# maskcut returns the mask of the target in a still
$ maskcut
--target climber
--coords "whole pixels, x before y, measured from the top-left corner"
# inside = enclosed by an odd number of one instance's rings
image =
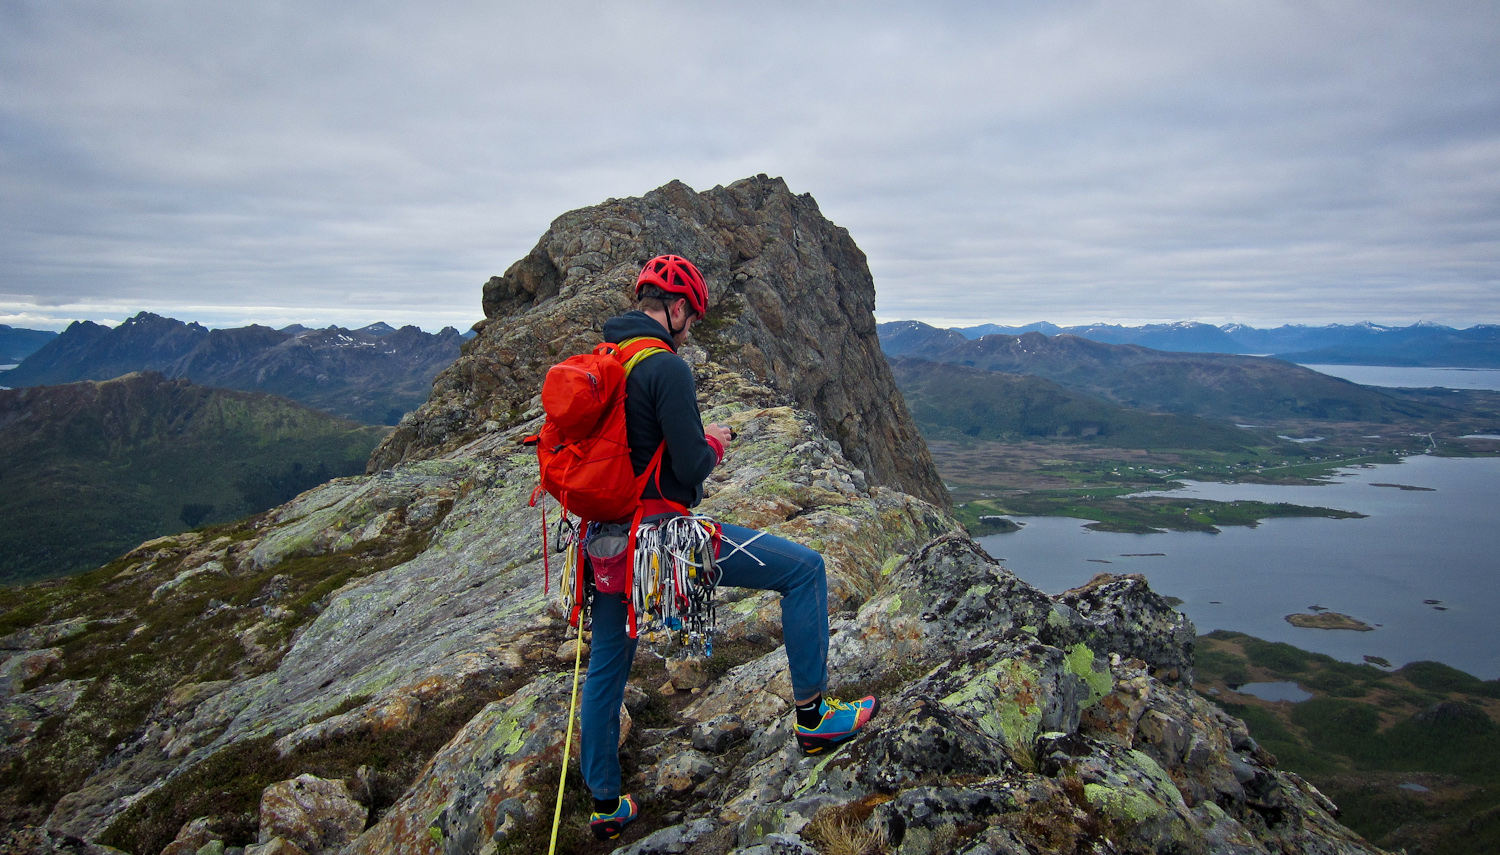
[[[820,553],[777,536],[723,523],[719,584],[780,592],[782,621],[795,707],[795,736],[804,753],[819,754],[854,737],[875,714],[879,702],[872,696],[848,703],[826,696],[829,631],[825,566]],[[629,374],[626,387],[627,434],[635,473],[643,473],[664,441],[658,486],[649,482],[642,495],[646,521],[677,514],[669,502],[689,508],[702,501],[704,480],[721,460],[733,433],[723,425],[702,425],[691,367],[674,352],[660,351],[640,361]],[[627,633],[625,595],[595,593],[592,609],[592,639],[581,711],[583,776],[595,802],[590,825],[599,839],[613,839],[639,812],[633,797],[622,794],[618,751],[620,708],[638,642]],[[693,325],[703,319],[709,306],[705,279],[690,261],[675,255],[663,255],[646,262],[635,284],[635,310],[605,322],[604,340],[618,344],[637,337],[658,338],[680,349]]]

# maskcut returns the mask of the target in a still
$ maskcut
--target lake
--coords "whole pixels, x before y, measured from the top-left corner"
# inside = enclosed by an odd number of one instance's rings
[[[1456,389],[1500,390],[1500,369],[1472,368],[1406,367],[1307,364],[1303,367],[1360,384],[1373,386],[1419,388],[1440,387]]]
[[[1083,584],[1097,572],[1145,574],[1155,592],[1185,600],[1179,608],[1191,617],[1200,633],[1227,628],[1360,663],[1365,655],[1382,657],[1397,665],[1416,660],[1437,660],[1485,679],[1500,679],[1500,458],[1455,459],[1418,455],[1397,464],[1341,470],[1328,486],[1301,486],[1195,483],[1164,494],[1219,500],[1249,499],[1339,508],[1370,515],[1363,519],[1271,519],[1255,528],[1226,526],[1220,534],[1186,532],[1138,535],[1090,531],[1079,520],[1059,517],[1016,517],[1025,526],[1018,532],[981,538],[980,543],[1015,574],[1052,594]],[[1375,632],[1308,629],[1290,626],[1283,618],[1316,605],[1376,625]],[[1378,483],[1431,488],[1421,492]]]

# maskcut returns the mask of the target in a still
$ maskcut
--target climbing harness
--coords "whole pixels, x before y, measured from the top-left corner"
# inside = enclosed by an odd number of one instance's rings
[[[721,527],[707,516],[687,515],[640,523],[629,534],[630,543],[624,555],[628,572],[618,589],[603,581],[595,564],[603,564],[599,555],[590,553],[590,544],[603,532],[614,535],[604,524],[590,523],[580,528],[569,523],[558,528],[557,548],[563,553],[558,604],[571,625],[589,629],[588,606],[600,589],[626,595],[635,625],[631,635],[645,638],[653,651],[663,658],[711,656],[713,634],[716,624],[715,596],[721,574],[716,556],[722,539]],[[742,551],[745,544],[731,544]]]
[[[716,556],[723,537],[721,527],[709,517],[688,515],[641,523],[632,530],[625,558],[633,558],[624,587],[652,652],[663,658],[706,657],[712,655],[712,637],[717,624],[714,598],[721,573]],[[581,529],[564,515],[558,522],[555,543],[564,556],[559,587],[560,607],[578,631],[570,706],[549,853],[554,853],[560,824],[581,671],[582,634],[592,624],[585,613],[596,591],[594,574],[587,570],[596,557],[588,553],[589,542],[607,526],[590,522]],[[743,551],[754,538],[740,544],[731,543],[735,551]],[[544,572],[550,576],[550,566],[544,558]]]

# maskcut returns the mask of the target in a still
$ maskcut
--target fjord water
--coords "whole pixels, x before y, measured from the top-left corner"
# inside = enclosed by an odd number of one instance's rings
[[[1500,369],[1480,368],[1409,367],[1307,364],[1303,367],[1363,385],[1386,387],[1417,388],[1444,387],[1444,388],[1500,391]]]
[[[1245,499],[1339,508],[1369,515],[1363,519],[1267,519],[1257,527],[1225,527],[1221,533],[1177,532],[1139,535],[1098,532],[1082,528],[1086,521],[1057,517],[1021,517],[1021,531],[981,538],[982,546],[1018,576],[1051,594],[1081,585],[1098,572],[1144,574],[1157,593],[1178,597],[1200,633],[1226,628],[1360,663],[1369,654],[1398,665],[1417,660],[1437,660],[1485,679],[1500,678],[1500,458],[1458,459],[1418,455],[1399,464],[1342,469],[1326,487],[1196,483],[1163,495],[1227,501]],[[1370,632],[1297,628],[1283,619],[1315,605],[1354,617],[1377,628]],[[1419,492],[1377,483],[1431,488]]]

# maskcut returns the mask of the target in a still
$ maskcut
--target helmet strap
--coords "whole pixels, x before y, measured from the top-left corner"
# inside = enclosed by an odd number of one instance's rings
[[[676,306],[679,302],[686,303],[685,298],[679,298],[666,307],[667,321],[667,325],[669,333],[675,340],[680,334],[686,330],[686,310],[684,313],[684,321],[682,329],[674,329],[672,325],[672,308]]]

